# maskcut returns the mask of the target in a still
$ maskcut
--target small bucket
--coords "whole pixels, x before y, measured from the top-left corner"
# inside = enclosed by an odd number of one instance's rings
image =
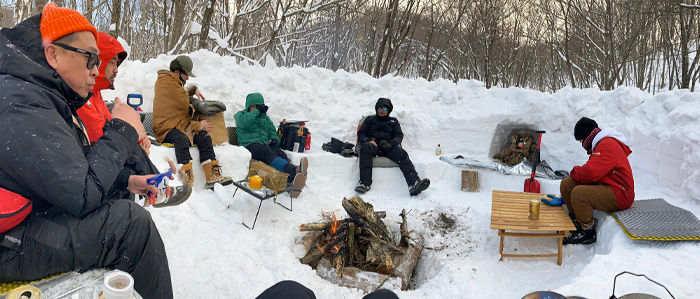
[[[103,295],[105,299],[133,299],[134,282],[133,278],[127,273],[119,270],[115,270],[110,272],[105,273],[103,283]]]
[[[253,175],[255,176],[250,177],[249,182],[249,187],[253,189],[261,189],[262,187],[262,183],[263,179],[259,176],[257,175]]]

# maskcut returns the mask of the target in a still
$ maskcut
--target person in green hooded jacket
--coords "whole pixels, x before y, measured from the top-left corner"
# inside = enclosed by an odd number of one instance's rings
[[[244,147],[250,151],[253,159],[261,161],[281,172],[289,173],[289,180],[295,187],[291,194],[292,198],[298,197],[306,182],[308,166],[308,159],[304,156],[297,167],[289,162],[286,153],[279,147],[280,139],[276,132],[276,128],[272,121],[267,114],[268,108],[265,104],[263,96],[259,93],[252,93],[247,95],[246,100],[245,109],[238,112],[234,115],[235,122],[237,127],[236,132],[238,136],[238,145]]]

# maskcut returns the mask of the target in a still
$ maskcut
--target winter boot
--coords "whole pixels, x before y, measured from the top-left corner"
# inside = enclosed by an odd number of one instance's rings
[[[189,163],[182,165],[178,171],[178,177],[181,182],[190,186],[191,187],[193,187],[194,179],[192,168],[192,162],[189,162]]]
[[[309,164],[308,162],[308,158],[305,157],[301,158],[301,159],[297,168],[297,173],[300,173],[307,177],[308,174],[308,168]]]
[[[430,184],[430,180],[426,178],[421,180],[419,179],[415,181],[413,185],[409,186],[409,192],[411,196],[415,196],[419,194],[428,188]]]
[[[218,160],[206,160],[208,161],[202,162],[202,166],[204,170],[206,180],[205,189],[213,189],[215,184],[218,183],[224,186],[232,184],[233,180],[229,177],[222,176],[221,171],[221,167],[218,163]]]
[[[570,213],[569,212],[569,216],[575,226],[578,231],[583,230],[575,215],[576,214]]]
[[[158,203],[153,206],[157,208],[165,207],[176,206],[181,204],[188,200],[192,193],[192,188],[189,184],[185,184],[181,186],[174,187],[173,192],[174,192],[166,202]]]
[[[596,232],[597,220],[594,217],[593,224],[590,228],[586,229],[582,228],[570,233],[569,236],[563,239],[563,245],[574,244],[581,244],[585,245],[588,244],[592,244],[596,242]]]
[[[364,193],[368,192],[371,188],[370,186],[366,185],[362,183],[355,187],[355,191],[360,193]]]

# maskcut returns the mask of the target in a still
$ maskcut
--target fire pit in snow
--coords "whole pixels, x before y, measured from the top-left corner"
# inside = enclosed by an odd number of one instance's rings
[[[342,205],[350,217],[339,221],[334,214],[323,214],[327,222],[302,224],[300,230],[309,232],[300,238],[294,251],[303,263],[315,268],[318,275],[332,282],[343,286],[361,289],[368,292],[381,288],[406,290],[412,273],[424,246],[424,239],[420,233],[408,230],[405,208],[400,215],[403,220],[400,226],[401,237],[399,242],[395,241],[381,218],[385,218],[385,212],[375,212],[373,206],[365,202],[358,195],[342,201]]]

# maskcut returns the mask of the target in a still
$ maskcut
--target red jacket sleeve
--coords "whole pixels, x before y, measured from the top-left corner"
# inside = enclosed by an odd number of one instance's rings
[[[584,184],[600,183],[606,175],[616,166],[620,155],[624,156],[620,147],[613,141],[603,139],[596,147],[593,154],[590,155],[588,160],[583,166],[575,166],[570,173],[572,178],[578,182]]]
[[[80,118],[83,122],[85,124],[89,139],[93,143],[103,136],[103,127],[105,123],[111,119],[111,114],[101,96],[101,93],[97,92],[91,98],[88,103],[87,103],[77,111]]]

